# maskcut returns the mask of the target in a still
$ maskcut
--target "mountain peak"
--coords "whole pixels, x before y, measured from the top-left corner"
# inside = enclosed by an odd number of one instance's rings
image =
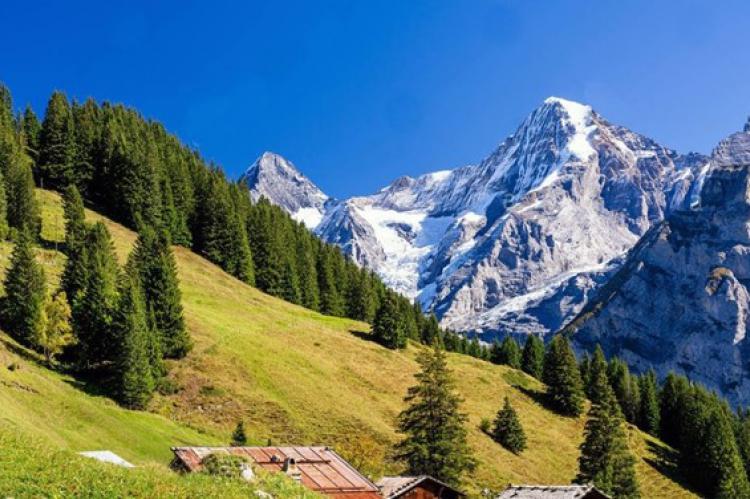
[[[285,210],[298,221],[302,222],[309,228],[315,228],[322,218],[324,205],[330,198],[297,169],[293,163],[277,153],[266,151],[255,161],[239,180],[248,186],[252,198],[256,200],[264,197]]]

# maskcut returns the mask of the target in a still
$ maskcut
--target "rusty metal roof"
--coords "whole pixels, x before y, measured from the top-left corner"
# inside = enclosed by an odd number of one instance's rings
[[[360,473],[329,447],[174,447],[172,451],[179,462],[188,471],[193,472],[202,470],[202,460],[210,454],[222,453],[246,457],[261,468],[273,472],[281,472],[287,458],[293,458],[301,475],[301,483],[308,488],[317,492],[334,497],[345,497],[349,499],[367,499],[380,498],[377,486]]]
[[[386,499],[392,499],[400,497],[419,485],[426,481],[431,481],[443,488],[451,490],[458,496],[463,496],[462,492],[428,475],[422,475],[418,476],[387,476],[380,479],[376,484],[379,488],[382,496]]]

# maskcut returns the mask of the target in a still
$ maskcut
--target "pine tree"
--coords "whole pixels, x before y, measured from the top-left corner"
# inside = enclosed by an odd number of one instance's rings
[[[640,497],[635,474],[635,460],[629,451],[621,413],[611,388],[608,383],[605,376],[600,376],[594,381],[598,386],[592,390],[601,394],[598,403],[592,404],[584,430],[584,441],[581,445],[581,454],[579,458],[579,473],[575,480],[580,483],[594,483],[599,489],[615,498],[636,498]]]
[[[150,341],[149,337],[152,333],[149,327],[145,307],[144,298],[137,279],[130,276],[123,275],[119,287],[119,299],[113,325],[119,347],[116,359],[116,392],[119,400],[124,406],[135,409],[142,409],[147,406],[153,394],[156,384],[151,363]]]
[[[41,212],[36,198],[34,181],[30,166],[27,161],[11,163],[6,179],[7,211],[8,225],[18,231],[26,231],[33,239],[37,239],[41,230]]]
[[[232,434],[231,446],[237,447],[241,447],[247,445],[247,438],[244,427],[244,423],[241,419],[237,424]]]
[[[507,396],[505,396],[503,408],[499,410],[494,421],[492,432],[493,439],[515,454],[520,454],[526,447],[526,437],[517,415],[510,402]]]
[[[607,363],[601,348],[598,344],[589,365],[588,384],[586,387],[586,396],[594,403],[600,403],[602,398],[606,394],[601,391],[602,382],[609,384],[607,373]]]
[[[582,413],[584,395],[578,365],[574,354],[566,338],[558,334],[552,339],[545,357],[543,373],[543,380],[547,385],[547,395],[551,406],[562,414],[570,416],[578,416]]]
[[[369,273],[363,269],[354,274],[354,277],[350,280],[347,301],[347,317],[369,323],[373,321],[375,313],[375,304],[372,287],[369,282]]]
[[[417,360],[421,368],[420,372],[416,374],[417,384],[409,389],[404,400],[409,406],[400,413],[398,420],[398,430],[406,436],[396,447],[397,458],[406,461],[409,473],[413,475],[427,474],[452,485],[459,485],[465,472],[475,469],[476,464],[466,440],[467,432],[465,426],[467,418],[460,410],[461,400],[455,392],[455,382],[448,368],[445,353],[438,348],[420,352]]]
[[[393,349],[405,348],[407,342],[407,338],[400,317],[400,312],[398,303],[393,293],[387,293],[375,315],[372,327],[372,333],[374,338],[380,343],[388,348]]]
[[[536,335],[530,334],[526,340],[522,354],[521,368],[525,372],[538,379],[542,378],[544,362],[544,344]]]
[[[640,410],[638,420],[638,426],[643,430],[655,436],[659,435],[660,417],[660,413],[656,375],[654,371],[650,371],[639,377],[640,391]]]
[[[80,299],[85,286],[87,269],[86,254],[86,236],[87,230],[85,220],[85,214],[83,201],[75,185],[69,185],[63,193],[63,202],[65,225],[65,251],[67,258],[61,281],[61,287],[65,292],[73,308]]]
[[[4,175],[1,168],[0,171],[0,240],[3,240],[7,238],[9,234],[9,229],[7,213],[7,207],[8,209]]]
[[[113,337],[112,320],[118,304],[117,283],[119,271],[110,234],[103,222],[97,222],[87,233],[86,239],[85,282],[79,298],[73,301],[72,312],[74,326],[78,336],[78,360],[80,367],[87,368],[92,367],[102,362],[113,360],[117,338]]]
[[[296,250],[297,266],[299,270],[301,299],[301,304],[306,308],[317,311],[319,309],[320,301],[318,290],[318,279],[316,265],[316,261],[311,236],[304,227],[298,227],[296,241]],[[362,303],[366,305],[366,309],[358,311],[367,316],[366,322],[370,322],[374,314],[374,297],[369,295],[370,303],[363,297]]]
[[[607,375],[626,420],[632,423],[636,421],[639,410],[639,395],[636,391],[638,385],[631,382],[631,377],[626,363],[620,359],[615,357],[609,363],[607,370]]]
[[[440,336],[440,329],[438,320],[435,314],[431,313],[427,319],[423,322],[423,326],[420,332],[421,340],[422,343],[428,345],[432,345],[435,340]]]
[[[680,428],[682,421],[682,411],[683,401],[689,391],[689,386],[687,380],[670,372],[666,377],[660,395],[660,435],[663,441],[674,447],[678,447],[680,439]]]
[[[504,364],[516,369],[520,369],[521,365],[521,350],[516,340],[509,336],[506,336],[503,340],[499,347],[499,351],[497,355],[497,359],[500,364]]]
[[[39,155],[39,148],[40,141],[41,125],[31,106],[27,105],[23,115],[22,128],[26,143],[26,152],[35,164],[37,163]]]
[[[34,339],[38,337],[44,325],[44,303],[46,292],[46,281],[43,269],[35,260],[30,235],[24,231],[20,235],[10,259],[10,266],[5,277],[4,288],[6,296],[3,303],[3,317],[4,327],[12,336],[25,345],[33,345]]]
[[[192,346],[185,324],[175,259],[166,233],[158,234],[152,227],[142,226],[128,266],[139,275],[141,288],[143,289],[147,307],[153,316],[153,325],[156,329],[162,354],[168,358],[182,358],[189,352]]]
[[[75,157],[75,135],[73,117],[67,98],[60,92],[54,92],[48,103],[40,134],[38,169],[44,186],[60,189],[72,183],[74,179],[74,174],[73,170]]]
[[[334,274],[331,250],[324,246],[318,254],[317,269],[320,304],[320,312],[326,315],[339,316],[343,316],[343,302],[340,294],[336,287],[336,281]]]
[[[750,485],[737,446],[729,418],[721,408],[714,408],[709,415],[705,430],[703,450],[706,454],[706,466],[699,471],[710,480],[706,492],[712,497],[724,499],[750,497]]]
[[[48,364],[53,362],[55,356],[61,353],[64,348],[75,343],[75,337],[73,334],[71,323],[71,310],[64,291],[60,291],[53,297],[48,294],[45,299],[43,320],[42,325],[37,332],[37,336],[34,340],[35,347],[42,351]]]

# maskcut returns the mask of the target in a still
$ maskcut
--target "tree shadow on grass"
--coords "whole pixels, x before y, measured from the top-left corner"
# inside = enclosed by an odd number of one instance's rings
[[[690,484],[680,469],[679,464],[679,452],[665,445],[650,440],[646,442],[649,450],[654,456],[654,458],[644,458],[644,461],[655,470],[664,476],[688,490],[698,495],[701,495]]]
[[[370,332],[366,332],[357,330],[349,330],[349,333],[360,339],[371,342],[378,343],[377,342],[374,337]]]
[[[511,386],[530,398],[535,402],[551,412],[558,414],[556,410],[550,403],[549,399],[544,391],[528,388],[522,385],[518,384],[512,384]]]

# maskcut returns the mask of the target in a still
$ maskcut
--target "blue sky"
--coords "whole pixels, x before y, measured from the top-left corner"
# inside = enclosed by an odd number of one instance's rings
[[[403,174],[413,175],[477,162],[516,127],[522,118],[550,94],[588,103],[610,120],[633,128],[677,149],[708,152],[721,137],[741,127],[750,111],[750,2],[636,1],[502,1],[333,0],[229,3],[216,0],[208,2],[67,2],[15,2],[4,4],[0,79],[10,86],[18,107],[30,102],[40,114],[52,89],[62,89],[70,96],[127,103],[155,119],[237,177],[263,150],[273,150],[287,157],[328,193],[337,197],[371,193]]]

